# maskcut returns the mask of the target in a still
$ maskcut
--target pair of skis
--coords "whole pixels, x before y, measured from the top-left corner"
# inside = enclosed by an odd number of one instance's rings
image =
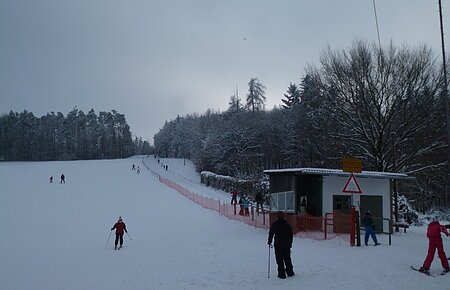
[[[428,271],[421,271],[418,269],[412,266],[410,266],[412,270],[417,271],[431,277],[435,277],[436,276],[432,274]],[[445,271],[442,271],[440,275],[444,275],[450,272],[443,270]]]
[[[120,247],[115,248],[115,250],[119,250],[123,247],[122,246],[118,246]]]

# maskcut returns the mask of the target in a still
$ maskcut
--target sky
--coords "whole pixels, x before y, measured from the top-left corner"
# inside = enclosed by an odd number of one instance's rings
[[[0,0],[0,113],[30,111],[39,117],[49,112],[61,112],[65,115],[75,107],[87,113],[92,107],[96,112],[115,110],[125,115],[133,133],[153,143],[153,137],[167,121],[189,114],[203,114],[207,109],[226,111],[231,96],[238,90],[240,98],[245,99],[250,79],[256,77],[266,88],[266,110],[279,105],[290,83],[299,83],[308,64],[318,65],[321,52],[327,44],[333,49],[346,49],[357,39],[378,43],[373,0],[330,0],[326,1],[298,0],[232,0],[226,1],[204,0],[131,1],[123,0],[39,0]],[[412,0],[375,0],[381,44],[411,45],[428,44],[440,58],[441,48],[438,1]],[[443,1],[444,27],[447,44],[450,36],[450,3]]]
[[[400,289],[419,290],[425,289],[436,290],[448,289],[448,276],[440,276],[442,268],[436,256],[429,271],[436,277],[429,277],[410,269],[410,265],[420,267],[427,253],[426,226],[417,227],[413,226],[392,236],[392,245],[388,244],[388,235],[377,235],[382,245],[375,247],[370,239],[369,246],[351,247],[341,236],[327,241],[293,237],[292,259],[296,276],[278,280],[274,252],[267,247],[268,231],[226,218],[215,211],[204,208],[159,181],[154,172],[201,196],[229,202],[230,194],[200,185],[200,177],[191,161],[187,161],[185,166],[182,159],[160,159],[169,168],[168,172],[151,156],[143,159],[137,157],[128,159],[42,162],[0,162],[0,219],[2,223],[2,235],[0,241],[0,285],[2,289],[77,289],[113,290],[117,289],[156,290],[186,289],[190,290],[231,289],[267,290],[314,289],[396,290]],[[124,237],[124,248],[114,251],[114,231],[110,230],[121,215],[129,231]],[[443,236],[444,248],[449,255],[450,238]],[[141,174],[131,170],[132,162],[141,167]],[[66,183],[60,185],[58,176],[65,173]],[[150,172],[141,164],[143,160],[149,166]],[[54,183],[48,183],[50,174],[54,176]]]

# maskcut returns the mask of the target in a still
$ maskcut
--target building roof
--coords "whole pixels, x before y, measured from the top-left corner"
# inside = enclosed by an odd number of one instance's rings
[[[338,169],[313,168],[288,168],[284,169],[278,169],[264,170],[264,173],[269,174],[289,173],[302,175],[303,174],[307,174],[327,176],[350,176],[351,173]],[[390,179],[413,179],[410,177],[407,174],[399,173],[383,172],[369,171],[363,171],[360,173],[353,173],[358,177],[367,178]]]

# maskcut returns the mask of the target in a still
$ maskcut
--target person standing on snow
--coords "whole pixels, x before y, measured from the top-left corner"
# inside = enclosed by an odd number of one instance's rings
[[[64,174],[61,174],[61,175],[60,179],[61,177],[60,183],[65,183],[65,178]]]
[[[259,192],[256,192],[255,196],[256,208],[256,212],[259,213],[259,208],[261,212],[264,212],[263,208],[263,204],[264,200],[262,193],[258,191]]]
[[[116,230],[115,235],[116,233],[115,244],[115,250],[117,250],[118,249],[117,246],[119,243],[119,250],[122,247],[123,243],[123,236],[125,231],[127,233],[126,225],[125,224],[122,220],[121,216],[119,216],[118,223],[117,221],[111,229],[111,231],[115,229]],[[120,241],[120,245],[119,242],[119,240]]]
[[[244,214],[245,216],[249,216],[250,215],[249,210],[249,205],[250,203],[248,198],[246,197],[248,196],[243,196],[243,202],[244,210]]]
[[[231,194],[232,195],[231,202],[232,205],[235,204],[233,205],[237,204],[237,198],[238,192],[236,191],[232,191]]]
[[[278,210],[277,215],[277,219],[271,226],[269,233],[268,241],[268,245],[271,246],[273,237],[275,236],[274,244],[276,261],[278,266],[278,277],[282,279],[286,279],[286,274],[290,277],[295,275],[291,259],[291,251],[293,239],[293,234],[292,229],[288,222],[285,220],[285,216],[284,212]]]
[[[370,236],[371,236],[375,244],[375,246],[380,245],[380,243],[378,243],[377,238],[374,231],[374,222],[372,217],[370,211],[367,211],[365,216],[363,217],[362,222],[363,227],[364,225],[365,231],[365,238],[364,236],[365,245],[368,246],[369,235]]]
[[[444,233],[447,237],[449,234],[444,226],[440,224],[437,217],[434,217],[432,221],[428,226],[427,231],[427,235],[429,242],[428,253],[422,267],[418,270],[421,272],[428,273],[431,265],[434,258],[436,249],[438,250],[438,255],[441,261],[441,264],[444,269],[443,274],[450,271],[449,263],[446,255],[444,251],[441,233]]]

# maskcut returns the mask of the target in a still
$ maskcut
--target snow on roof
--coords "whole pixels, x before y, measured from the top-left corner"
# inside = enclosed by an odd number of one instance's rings
[[[264,173],[269,174],[284,173],[307,174],[326,175],[345,176],[349,176],[351,173],[338,169],[313,168],[287,168],[285,169],[278,169],[264,170]],[[389,179],[410,179],[407,174],[399,173],[384,172],[368,171],[363,171],[360,173],[353,173],[359,177],[376,178]]]

